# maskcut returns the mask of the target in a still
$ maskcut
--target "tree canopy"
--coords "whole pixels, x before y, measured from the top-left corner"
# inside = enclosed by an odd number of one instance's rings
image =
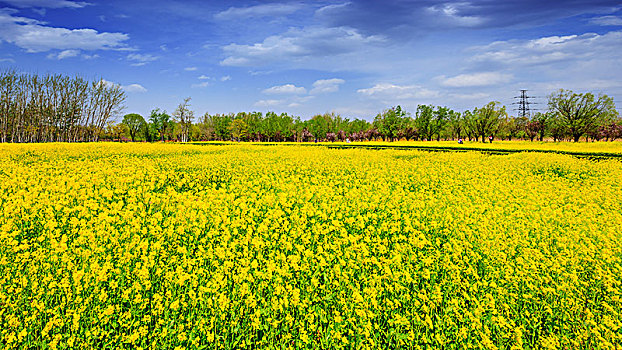
[[[122,124],[126,125],[131,138],[132,142],[135,141],[137,135],[142,129],[147,127],[145,119],[141,115],[134,113],[130,113],[132,114],[127,114],[123,117]]]
[[[613,99],[606,95],[602,94],[596,97],[591,93],[575,93],[570,90],[561,89],[549,95],[549,109],[557,114],[560,123],[575,142],[579,141],[580,137],[587,133],[594,130],[600,125],[605,124],[618,116]]]

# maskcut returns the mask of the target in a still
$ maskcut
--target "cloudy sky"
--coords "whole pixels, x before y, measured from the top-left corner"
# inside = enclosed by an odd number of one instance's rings
[[[475,1],[399,0],[292,1],[106,0],[0,0],[0,69],[12,68],[29,73],[60,73],[110,81],[121,85],[127,93],[126,113],[135,112],[146,115],[155,107],[171,111],[186,97],[191,97],[195,115],[256,110],[286,112],[306,119],[315,114],[334,111],[346,117],[371,118],[377,113],[398,103],[413,113],[418,104],[444,105],[463,111],[496,100],[512,109],[513,97],[525,88],[544,109],[547,95],[559,88],[605,93],[614,97],[619,108],[622,103],[622,1],[536,1],[532,0],[510,1],[486,0]]]

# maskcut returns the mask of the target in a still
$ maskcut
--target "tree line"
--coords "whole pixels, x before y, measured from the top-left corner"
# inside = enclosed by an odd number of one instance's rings
[[[534,114],[530,117],[509,117],[505,107],[498,102],[491,102],[483,106],[460,113],[444,106],[418,105],[413,115],[397,105],[378,114],[372,122],[357,118],[349,119],[334,113],[318,114],[307,120],[284,113],[241,112],[236,114],[212,114],[206,113],[195,121],[193,112],[190,108],[190,98],[185,99],[171,115],[156,107],[146,119],[138,114],[126,114],[120,124],[110,124],[106,135],[107,139],[154,141],[250,141],[265,142],[360,141],[381,139],[386,141],[405,140],[457,140],[482,141],[493,139],[511,140],[516,139],[531,140],[578,141],[582,137],[594,140],[613,140],[622,138],[622,124],[612,99],[606,95],[596,96],[590,93],[577,93],[567,90],[559,90],[549,96],[548,111]]]
[[[170,115],[157,107],[146,117],[133,113],[125,115],[120,123],[114,120],[124,108],[125,94],[120,86],[108,83],[101,79],[90,81],[80,77],[18,73],[14,70],[0,71],[0,142],[77,142],[105,140],[160,141],[233,141],[292,142],[388,140],[452,140],[465,139],[483,142],[487,139],[571,140],[577,142],[583,137],[594,140],[613,140],[622,138],[622,122],[611,98],[604,94],[578,93],[562,89],[551,94],[548,99],[548,110],[529,117],[509,117],[505,107],[498,102],[491,102],[483,106],[458,113],[447,106],[420,105],[412,113],[396,106],[378,113],[371,122],[359,118],[349,119],[334,113],[318,114],[307,120],[285,113],[244,112],[224,114],[205,114],[197,119],[191,107],[190,98],[186,98]]]
[[[110,120],[119,114],[123,107],[125,94],[120,86],[107,83],[102,79],[90,81],[79,77],[71,77],[60,75],[43,75],[20,73],[14,70],[0,71],[0,142],[72,142],[97,141]]]

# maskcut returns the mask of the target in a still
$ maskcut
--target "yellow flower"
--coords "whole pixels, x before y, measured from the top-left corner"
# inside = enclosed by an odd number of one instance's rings
[[[115,307],[114,305],[110,305],[103,311],[104,315],[108,316],[112,315],[115,311]]]
[[[622,162],[606,160],[596,161],[564,155],[525,152],[506,155],[488,155],[475,152],[429,153],[413,150],[332,149],[297,144],[270,146],[246,144],[206,145],[92,143],[88,144],[0,144],[0,280],[3,340],[8,347],[47,343],[50,348],[81,348],[104,340],[114,348],[163,344],[176,348],[201,347],[240,338],[245,342],[229,345],[250,348],[295,348],[311,344],[328,348],[372,348],[395,346],[442,348],[452,343],[461,348],[557,348],[614,347],[622,342],[620,331],[621,274]],[[570,144],[502,142],[489,146],[516,149],[555,149],[581,152],[599,149],[622,154],[621,143]],[[444,145],[433,141],[422,145]]]

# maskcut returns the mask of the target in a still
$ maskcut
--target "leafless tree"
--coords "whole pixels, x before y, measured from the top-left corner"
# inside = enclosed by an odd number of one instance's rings
[[[189,109],[191,97],[187,97],[179,105],[173,114],[176,122],[179,122],[181,130],[180,135],[180,142],[187,142],[190,128],[192,121],[194,117],[194,112]]]
[[[125,99],[125,93],[119,85],[110,84],[101,79],[90,82],[80,77],[71,77],[59,75],[51,75],[21,74],[14,70],[0,71],[0,142],[64,142],[97,141],[100,134],[107,121],[119,114],[122,110]]]

